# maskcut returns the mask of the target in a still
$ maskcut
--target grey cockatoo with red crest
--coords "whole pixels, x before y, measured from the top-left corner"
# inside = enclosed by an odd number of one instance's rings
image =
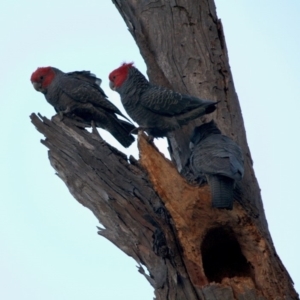
[[[122,103],[127,113],[134,121],[138,123],[140,129],[146,130],[148,134],[154,137],[165,137],[167,133],[177,129],[186,124],[190,121],[200,117],[206,114],[212,113],[216,108],[217,102],[202,99],[188,95],[181,94],[169,89],[164,88],[150,83],[141,72],[130,63],[125,63],[113,71],[109,75],[110,87],[120,94]]]
[[[53,67],[43,67],[37,69],[31,76],[31,82],[36,90],[44,94],[45,98],[54,108],[57,113],[76,119],[88,125],[93,121],[96,126],[104,129],[111,133],[124,147],[129,147],[135,139],[130,133],[136,126],[124,120],[119,119],[117,115],[121,116],[127,119],[115,105],[110,102],[100,86],[101,80],[89,71],[78,71],[65,73],[58,69]]]

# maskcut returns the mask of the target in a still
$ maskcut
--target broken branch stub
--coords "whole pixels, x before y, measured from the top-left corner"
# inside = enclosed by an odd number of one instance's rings
[[[51,120],[31,114],[33,125],[47,138],[41,142],[49,148],[49,156],[50,162],[73,196],[82,204],[91,210],[103,226],[98,233],[108,239],[128,255],[134,258],[139,265],[139,270],[155,289],[156,299],[223,299],[225,294],[253,295],[252,299],[275,299],[274,296],[293,295],[284,269],[276,261],[271,247],[251,218],[235,200],[233,211],[219,210],[211,207],[210,193],[208,186],[199,187],[190,185],[177,171],[173,164],[162,155],[153,145],[148,143],[144,135],[139,135],[140,161],[131,158],[129,162],[124,154],[109,145],[100,137],[76,126],[67,118],[61,121],[57,116]],[[280,272],[282,280],[278,282],[274,281],[275,272]],[[221,297],[211,298],[219,293]],[[145,272],[144,267],[148,269],[149,275]]]

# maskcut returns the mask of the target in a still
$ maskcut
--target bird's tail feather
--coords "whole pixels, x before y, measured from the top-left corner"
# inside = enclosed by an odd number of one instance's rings
[[[135,138],[130,133],[135,127],[134,125],[122,120],[119,120],[118,118],[118,123],[115,119],[113,122],[111,122],[107,129],[119,142],[121,144],[126,148],[130,146],[135,140]]]
[[[96,126],[104,129],[111,133],[125,148],[129,147],[136,139],[130,133],[135,127],[134,125],[126,121],[118,119],[115,115],[104,110],[95,107],[91,105],[81,105],[79,109],[73,111],[73,113],[81,119],[85,123],[90,125],[90,121],[94,121]]]
[[[128,133],[128,134],[133,130],[136,128],[133,124],[126,121],[122,120],[119,119],[119,122],[124,128]]]
[[[177,120],[180,125],[185,125],[190,121],[202,116],[206,114],[212,113],[216,108],[217,101],[212,103],[207,103],[207,104],[188,112],[181,115],[177,117]]]
[[[212,206],[218,208],[223,208],[231,210],[233,207],[233,198],[234,180],[230,178],[224,176],[216,175],[210,175],[212,176],[208,176],[208,180],[211,192],[212,200]]]

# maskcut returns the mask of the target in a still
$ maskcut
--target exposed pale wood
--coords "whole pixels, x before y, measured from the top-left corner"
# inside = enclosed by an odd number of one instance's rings
[[[288,274],[277,255],[269,232],[258,185],[252,166],[251,156],[247,144],[241,111],[231,75],[221,21],[217,18],[213,0],[142,0],[113,0],[138,45],[147,65],[149,78],[153,82],[186,93],[208,99],[221,101],[216,112],[197,121],[170,135],[169,140],[172,162],[167,160],[140,134],[139,139],[140,160],[129,159],[121,152],[105,143],[100,136],[88,132],[68,119],[61,120],[56,117],[51,120],[32,114],[32,122],[46,138],[42,143],[49,148],[49,160],[74,197],[82,204],[92,210],[103,226],[98,233],[107,238],[128,255],[134,258],[140,266],[139,270],[155,289],[156,300],[206,300],[243,299],[248,300],[299,299]],[[187,162],[190,154],[188,148],[189,135],[195,124],[214,118],[223,132],[234,139],[242,147],[245,158],[245,177],[236,189],[234,209],[229,211],[211,208],[209,187],[205,186],[199,187],[192,185],[177,172],[184,168],[189,173]]]
[[[198,299],[194,288],[190,281],[181,256],[181,251],[176,235],[176,231],[166,209],[152,186],[147,174],[133,157],[130,163],[125,155],[107,144],[99,136],[77,127],[67,118],[61,121],[57,115],[52,120],[32,114],[31,118],[34,125],[47,139],[41,141],[49,150],[49,159],[58,176],[64,181],[72,195],[83,205],[90,209],[104,227],[99,229],[99,234],[108,239],[128,255],[134,258],[140,266],[140,271],[155,289],[157,299]],[[142,270],[146,267],[151,275],[150,277]]]
[[[260,229],[239,203],[235,201],[233,210],[222,210],[211,207],[211,198],[209,189],[207,185],[202,187],[192,186],[177,172],[173,164],[169,161],[143,138],[139,138],[140,162],[147,171],[155,189],[164,203],[174,222],[182,249],[183,258],[192,282],[195,287],[200,288],[211,283],[203,267],[204,255],[204,240],[209,230],[213,230],[212,237],[205,243],[210,243],[208,251],[212,251],[219,246],[218,242],[225,236],[224,243],[228,245],[232,237],[236,238],[246,262],[240,261],[237,269],[234,265],[222,267],[220,260],[219,270],[215,273],[213,278],[224,285],[230,285],[236,294],[244,293],[248,290],[257,290],[257,295],[263,296],[267,299],[274,299],[279,296],[284,297],[292,287],[286,272],[282,270],[282,264],[273,253],[273,247],[264,236]],[[274,273],[282,280],[274,282]],[[234,244],[228,249],[234,252]],[[220,256],[223,250],[220,249]],[[238,261],[238,257],[234,258]]]
[[[239,201],[243,202],[244,208],[254,215],[258,215],[259,223],[264,228],[268,228],[261,199],[260,190],[252,166],[251,154],[247,144],[242,115],[237,95],[235,91],[229,64],[227,50],[221,22],[217,17],[214,2],[210,0],[153,1],[149,0],[141,1],[129,0],[125,1],[113,0],[117,8],[124,19],[143,56],[148,68],[148,75],[151,82],[172,88],[177,91],[197,96],[201,98],[220,101],[216,112],[186,126],[181,130],[170,136],[170,150],[179,170],[183,168],[189,156],[188,142],[190,134],[195,125],[213,118],[222,132],[235,140],[243,150],[245,158],[245,176],[240,188],[243,194]]]
[[[252,220],[236,201],[233,211],[218,210],[211,207],[209,187],[192,186],[179,174],[173,164],[169,161],[151,145],[143,135],[139,135],[140,163],[132,158],[129,163],[126,156],[107,144],[99,136],[77,127],[68,119],[61,120],[57,116],[51,120],[32,114],[31,119],[38,130],[46,136],[46,140],[42,141],[49,149],[49,158],[58,175],[65,183],[74,197],[82,204],[92,210],[104,228],[99,229],[99,234],[107,238],[140,264],[140,271],[154,287],[157,299],[223,299],[224,294],[235,295],[251,294],[251,299],[281,299],[293,291],[285,271],[271,253],[272,249]],[[247,261],[242,269],[224,267],[208,276],[209,268],[204,270],[203,265],[206,248],[210,251],[219,246],[213,238],[205,239],[209,230],[214,228],[230,229],[228,237],[234,236],[240,245],[242,254]],[[143,265],[149,270],[150,277],[144,272]],[[274,281],[274,274],[282,279],[278,282]],[[210,298],[212,294],[219,294],[220,298]],[[215,285],[214,281],[221,283]]]
[[[237,200],[269,246],[272,263],[285,270],[275,251],[268,228],[260,193],[260,189],[255,176],[250,152],[247,143],[241,110],[235,89],[229,64],[227,50],[221,21],[217,18],[215,5],[213,0],[185,0],[157,1],[147,0],[143,1],[129,0],[125,1],[112,0],[122,16],[138,46],[147,65],[149,78],[151,82],[168,87],[172,87],[175,90],[208,99],[221,101],[216,112],[199,120],[170,135],[169,142],[171,155],[179,171],[183,169],[189,156],[188,141],[191,132],[195,125],[214,118],[222,132],[235,140],[242,148],[245,159],[245,172],[244,179],[237,186],[238,195]],[[285,292],[292,297],[297,297],[292,288],[292,281],[286,271],[283,279],[280,274],[275,274],[268,280],[287,283],[291,288],[290,292]]]

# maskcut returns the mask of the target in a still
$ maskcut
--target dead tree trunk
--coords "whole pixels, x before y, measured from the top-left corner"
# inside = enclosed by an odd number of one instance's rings
[[[182,170],[188,159],[188,137],[196,122],[169,136],[170,151],[173,163],[164,158],[143,136],[139,136],[140,160],[130,159],[106,143],[98,136],[78,127],[68,119],[61,120],[56,117],[51,120],[32,114],[32,122],[46,138],[43,142],[49,149],[50,162],[75,198],[93,212],[103,226],[98,233],[111,241],[140,264],[140,271],[153,286],[157,300],[231,299],[298,299],[292,281],[277,255],[269,233],[258,186],[253,170],[250,152],[247,145],[243,121],[230,70],[221,22],[217,18],[213,0],[160,1],[113,0],[138,45],[148,67],[148,74],[151,81],[174,89],[178,91],[213,100],[219,100],[217,112],[212,115],[224,133],[236,140],[243,150],[245,157],[245,177],[238,187],[233,211],[225,211],[212,208],[208,186],[198,187],[190,184],[177,172]],[[144,271],[144,266],[149,270],[150,277]]]

